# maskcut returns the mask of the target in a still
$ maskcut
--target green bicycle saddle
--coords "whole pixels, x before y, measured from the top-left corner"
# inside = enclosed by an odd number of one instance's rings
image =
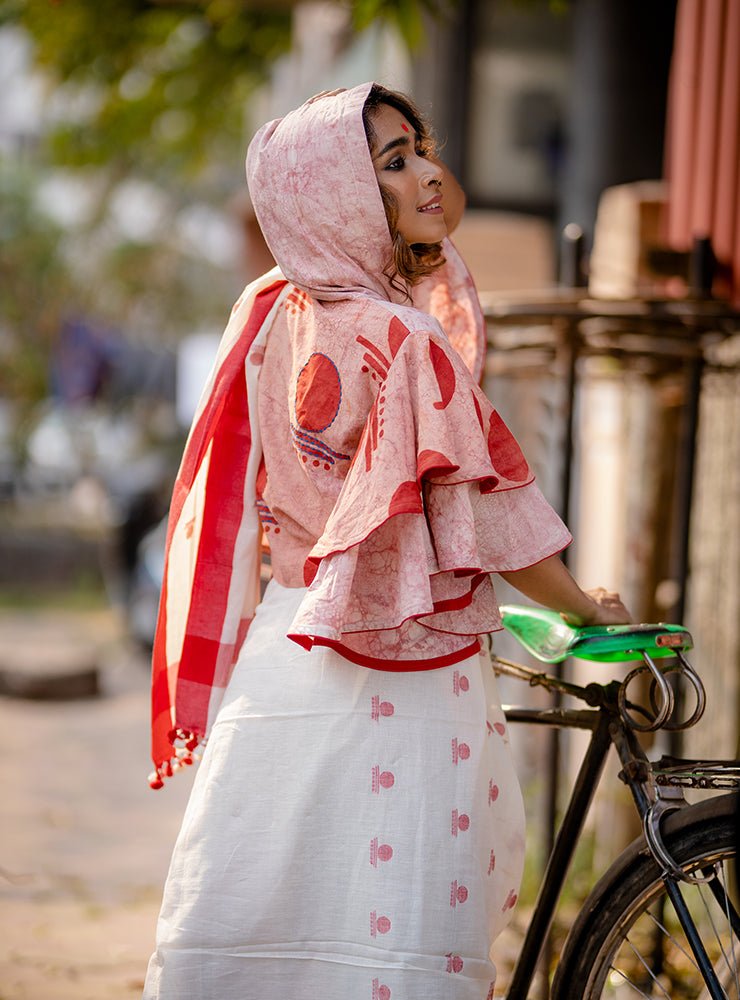
[[[504,627],[537,659],[550,663],[560,662],[570,656],[602,662],[609,662],[641,659],[644,651],[654,658],[673,656],[679,651],[683,652],[692,648],[693,642],[691,635],[683,626],[674,624],[634,624],[580,627],[568,625],[556,611],[517,605],[505,605],[500,608]]]

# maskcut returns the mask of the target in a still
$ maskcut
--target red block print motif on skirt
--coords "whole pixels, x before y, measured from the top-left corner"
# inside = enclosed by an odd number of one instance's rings
[[[393,850],[390,844],[383,843],[379,843],[377,836],[370,841],[370,863],[374,868],[378,867],[379,862],[382,863],[390,861],[393,856]]]
[[[372,980],[372,994],[371,996],[372,1000],[391,1000],[392,996],[392,992],[388,986],[380,982],[377,977]]]

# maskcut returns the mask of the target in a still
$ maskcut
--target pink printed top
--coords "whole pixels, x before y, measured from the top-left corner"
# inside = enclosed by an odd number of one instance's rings
[[[254,209],[279,268],[250,285],[235,305],[193,425],[173,493],[162,598],[153,657],[153,787],[157,787],[206,738],[259,598],[259,538],[269,539],[274,576],[283,586],[308,588],[288,635],[309,650],[315,644],[333,647],[350,661],[385,670],[431,669],[462,660],[479,648],[478,636],[501,627],[490,573],[527,567],[562,549],[571,540],[566,528],[541,495],[516,442],[478,385],[484,349],[484,322],[470,275],[449,240],[444,242],[446,264],[405,297],[383,275],[393,249],[362,122],[362,109],[370,84],[310,102],[258,131],[249,148],[247,172]]]
[[[529,566],[564,547],[570,537],[539,491],[518,445],[436,323],[418,310],[371,299],[321,304],[293,291],[278,311],[268,339],[259,385],[260,429],[264,456],[257,482],[259,508],[272,553],[273,574],[284,586],[310,586],[289,635],[307,648],[317,643],[333,647],[354,662],[387,670],[422,669],[455,663],[478,649],[477,636],[501,627],[490,573]]]

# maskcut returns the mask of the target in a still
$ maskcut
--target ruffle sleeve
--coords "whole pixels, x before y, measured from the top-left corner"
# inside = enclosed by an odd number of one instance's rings
[[[388,329],[390,365],[371,410],[351,466],[324,532],[306,560],[307,593],[290,629],[289,636],[308,649],[316,644],[334,647],[351,661],[386,670],[428,669],[460,661],[479,649],[478,635],[501,628],[491,573],[527,567],[561,550],[571,541],[568,531],[541,494],[515,440],[441,330],[411,329],[394,315]]]

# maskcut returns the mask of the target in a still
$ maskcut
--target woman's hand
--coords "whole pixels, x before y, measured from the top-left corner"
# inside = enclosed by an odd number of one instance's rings
[[[608,591],[603,588],[597,588],[584,592],[592,603],[592,610],[579,614],[561,612],[562,617],[569,624],[579,626],[622,624],[630,623],[634,620],[617,593]]]

